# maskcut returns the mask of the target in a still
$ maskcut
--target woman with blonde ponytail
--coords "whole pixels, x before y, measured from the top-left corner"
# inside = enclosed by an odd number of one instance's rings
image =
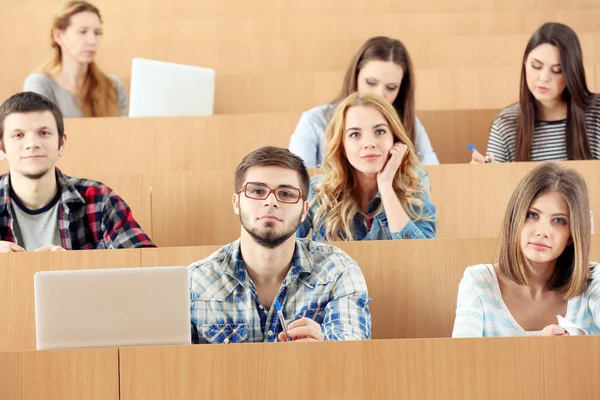
[[[94,61],[102,34],[102,22],[100,11],[93,5],[84,1],[69,1],[61,6],[55,16],[50,37],[54,54],[44,65],[39,73],[30,74],[25,81],[24,90],[38,93],[47,97],[57,105],[65,118],[127,116],[127,96],[125,88],[117,77],[103,73]]]
[[[412,143],[406,133],[396,111],[390,103],[380,96],[355,92],[339,104],[326,130],[328,144],[324,156],[322,175],[312,177],[308,198],[310,208],[306,218],[299,228],[297,236],[306,237],[312,229],[312,239],[318,241],[410,239],[434,238],[436,231],[435,206],[431,203],[428,175],[421,168]]]

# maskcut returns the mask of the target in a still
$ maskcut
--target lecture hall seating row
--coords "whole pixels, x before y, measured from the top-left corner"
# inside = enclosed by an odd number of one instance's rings
[[[560,400],[567,399],[594,399],[600,391],[600,358],[588,356],[600,352],[600,338],[591,336],[567,338],[513,338],[390,340],[342,342],[136,347],[0,353],[0,400],[54,399],[69,400],[259,399],[401,399],[487,400],[526,399]]]
[[[239,217],[233,213],[232,203],[234,174],[232,170],[222,170],[169,173],[91,174],[86,177],[97,179],[112,187],[129,205],[136,219],[158,246],[190,246],[221,245],[237,239],[240,234]],[[437,208],[437,238],[476,237],[496,237],[499,233],[506,205],[519,180],[538,163],[507,163],[479,165],[460,164],[431,166],[426,167],[430,177],[432,199]],[[570,161],[563,164],[582,173],[587,182],[592,213],[600,216],[600,188],[597,177],[600,161]]]
[[[381,33],[404,40],[414,60],[418,85],[416,106],[419,111],[436,110],[499,109],[516,100],[521,59],[527,39],[540,24],[550,20],[566,22],[580,34],[590,85],[595,89],[600,59],[597,20],[600,15],[600,8],[586,0],[570,1],[526,1],[462,0],[453,4],[438,0],[416,3],[406,0],[397,2],[356,0],[320,3],[315,0],[301,4],[254,1],[249,5],[239,0],[225,7],[210,1],[179,1],[155,0],[140,7],[137,0],[124,5],[114,0],[97,0],[97,4],[103,13],[105,34],[98,57],[99,63],[105,70],[118,76],[129,86],[132,57],[143,57],[209,67],[217,69],[215,113],[298,112],[327,101],[336,94],[341,84],[341,77],[351,56],[366,38]],[[21,90],[25,76],[36,69],[50,53],[48,34],[55,3],[38,0],[32,0],[25,9],[6,2],[0,8],[4,15],[14,16],[6,25],[11,33],[0,40],[7,54],[17,54],[0,79],[0,99]],[[25,18],[33,23],[25,25],[17,23]]]
[[[97,172],[100,167],[104,173],[129,173],[202,171],[218,169],[234,169],[246,154],[264,145],[272,145],[287,148],[301,114],[297,112],[284,113],[274,113],[219,115],[208,117],[66,119],[65,130],[68,136],[66,155],[59,159],[59,166],[82,176]],[[470,162],[471,154],[466,144],[471,143],[482,151],[486,150],[491,124],[500,109],[478,110],[425,111],[417,113],[426,129],[433,147],[442,164]],[[7,169],[6,163],[1,163],[0,172]],[[90,143],[94,143],[93,151],[90,151]]]
[[[363,272],[372,302],[370,306],[373,320],[372,335],[374,339],[427,338],[450,337],[453,326],[458,285],[466,267],[471,265],[494,262],[499,243],[496,238],[469,238],[465,239],[441,239],[412,241],[340,242],[335,244],[356,260]],[[148,249],[85,251],[46,253],[7,254],[0,262],[0,321],[8,321],[0,332],[0,351],[24,351],[35,350],[35,318],[33,284],[33,276],[37,271],[56,270],[150,267],[159,266],[186,266],[211,254],[220,246],[180,247]],[[593,235],[591,260],[598,260],[600,248],[600,235]]]

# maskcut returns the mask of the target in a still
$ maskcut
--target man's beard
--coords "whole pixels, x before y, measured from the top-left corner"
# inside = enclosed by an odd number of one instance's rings
[[[28,172],[21,173],[21,177],[22,176],[28,179],[34,180],[38,180],[40,179],[50,172],[51,168],[49,168],[39,172],[33,173],[26,173]]]
[[[250,222],[240,207],[240,213],[239,215],[241,224],[244,229],[254,240],[258,244],[266,248],[272,249],[278,247],[293,235],[295,234],[301,222],[302,214],[299,215],[295,223],[291,224],[291,228],[281,233],[278,233],[273,230],[275,223],[269,220],[265,225],[265,229],[261,232],[256,228],[252,228]]]

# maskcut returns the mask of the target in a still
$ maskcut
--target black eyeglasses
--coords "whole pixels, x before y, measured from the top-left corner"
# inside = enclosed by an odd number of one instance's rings
[[[298,203],[300,199],[304,199],[300,189],[293,187],[279,187],[275,189],[272,189],[261,183],[251,182],[247,182],[238,193],[244,193],[247,198],[259,200],[266,200],[270,194],[273,193],[278,201],[282,203],[293,204]]]

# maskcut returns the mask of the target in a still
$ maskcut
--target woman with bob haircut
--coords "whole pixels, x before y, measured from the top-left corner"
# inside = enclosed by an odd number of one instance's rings
[[[517,186],[508,204],[501,230],[501,244],[498,264],[484,264],[468,267],[460,283],[453,337],[521,336],[530,335],[559,336],[568,334],[558,323],[557,316],[561,316],[591,334],[600,333],[600,269],[597,263],[589,261],[592,227],[587,187],[583,178],[578,172],[555,163],[543,163],[527,174]]]
[[[45,96],[57,105],[65,118],[127,116],[127,94],[124,86],[116,76],[106,74],[96,65],[95,58],[103,32],[101,15],[99,9],[87,1],[70,1],[63,4],[56,13],[50,35],[53,55],[41,69],[40,73],[33,73],[26,78],[23,91],[31,91]]]
[[[428,176],[421,168],[413,147],[392,105],[385,99],[377,95],[353,93],[338,106],[327,129],[327,145],[321,175],[311,178],[308,200],[310,205],[307,217],[298,229],[297,236],[306,237],[312,229],[312,239],[318,241],[375,240],[434,238],[436,230],[435,207],[431,202]]]
[[[551,161],[600,159],[600,103],[597,95],[591,92],[587,85],[581,46],[577,34],[567,25],[551,22],[543,25],[532,35],[526,47],[522,63],[519,102],[502,110],[493,122],[488,140],[487,158],[476,152],[472,153],[471,163],[529,161]]]
[[[307,168],[315,168],[322,164],[327,141],[325,131],[338,104],[354,92],[376,94],[386,99],[391,103],[398,114],[410,141],[415,147],[417,157],[422,164],[439,164],[438,158],[431,145],[427,132],[415,114],[415,74],[409,54],[403,43],[398,40],[383,36],[376,36],[367,40],[352,58],[344,79],[340,95],[330,103],[318,106],[303,113],[291,138],[289,149],[304,160]]]

